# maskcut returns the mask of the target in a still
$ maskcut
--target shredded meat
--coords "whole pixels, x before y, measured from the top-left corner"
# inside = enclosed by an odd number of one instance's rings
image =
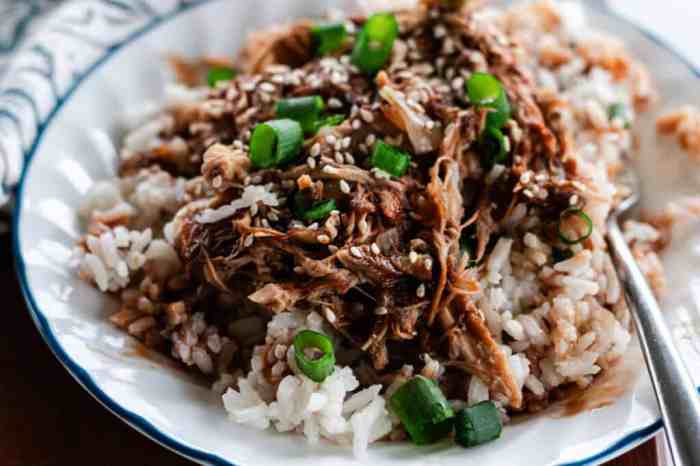
[[[146,166],[158,166],[175,177],[187,178],[170,223],[164,228],[184,265],[181,280],[189,285],[177,288],[168,283],[167,298],[180,306],[164,306],[173,322],[184,318],[174,310],[207,308],[222,301],[227,311],[215,316],[220,327],[253,315],[268,320],[271,314],[289,311],[320,314],[355,354],[352,364],[364,373],[364,379],[392,383],[403,365],[427,365],[419,358],[426,354],[449,367],[450,375],[434,375],[444,387],[465,387],[465,372],[482,380],[509,409],[523,409],[523,394],[501,345],[513,345],[499,325],[493,325],[485,301],[491,299],[488,263],[502,236],[511,236],[522,254],[524,238],[513,228],[512,216],[538,216],[538,239],[554,249],[557,222],[564,209],[585,206],[583,167],[564,113],[567,103],[556,93],[537,88],[529,67],[508,36],[474,16],[474,2],[457,11],[436,0],[423,0],[418,7],[397,14],[401,31],[388,64],[371,76],[351,64],[352,40],[322,57],[316,53],[309,20],[253,34],[233,65],[241,74],[212,88],[201,102],[178,103],[163,113],[158,148],[129,155],[119,169],[126,175]],[[294,158],[261,170],[251,164],[251,136],[258,124],[277,118],[276,104],[282,99],[317,95],[324,100],[323,118],[335,116],[342,121],[306,132]],[[512,112],[499,129],[504,155],[494,156],[488,144],[493,110],[469,101],[464,81],[477,72],[489,72],[501,82]],[[388,144],[409,161],[400,177],[376,159],[377,140]],[[201,86],[204,64],[172,61],[183,82]],[[552,50],[543,60],[548,67],[569,62],[568,50]],[[660,121],[661,129],[678,130],[679,118]],[[517,298],[507,305],[514,319],[519,313]],[[551,258],[537,257],[538,264],[552,269]],[[110,223],[103,213],[96,231]],[[125,215],[115,215],[114,224],[128,221]],[[349,19],[359,28],[365,17]],[[240,344],[240,353],[252,350]]]

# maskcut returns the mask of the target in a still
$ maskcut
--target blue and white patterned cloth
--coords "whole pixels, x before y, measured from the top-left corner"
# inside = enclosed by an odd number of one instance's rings
[[[13,53],[19,46],[24,38],[39,22],[47,12],[58,4],[60,0],[0,0],[0,82],[1,82],[10,59]]]

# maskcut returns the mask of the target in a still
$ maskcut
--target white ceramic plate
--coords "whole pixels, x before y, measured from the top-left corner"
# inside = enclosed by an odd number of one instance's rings
[[[5,184],[12,185],[25,159],[27,166],[18,189],[14,229],[17,269],[32,316],[47,343],[79,383],[109,409],[144,434],[199,463],[222,465],[336,465],[356,464],[348,450],[328,444],[310,448],[300,437],[251,430],[228,421],[216,396],[175,369],[135,355],[131,340],[105,320],[114,304],[91,287],[78,280],[67,264],[71,249],[80,232],[75,208],[91,184],[114,173],[121,110],[161,95],[164,81],[161,57],[169,51],[192,55],[204,53],[231,53],[250,29],[297,16],[311,15],[342,2],[270,0],[114,0],[109,2],[73,1],[55,10],[36,36],[27,42],[13,63],[0,96],[0,155],[6,163]],[[556,465],[597,464],[618,455],[652,436],[661,426],[648,380],[644,374],[634,388],[608,407],[564,418],[541,416],[506,427],[502,440],[470,451],[443,445],[419,448],[408,444],[380,444],[371,448],[368,463],[383,465],[461,465],[467,461],[481,466]],[[672,301],[664,303],[694,375],[700,376],[696,327],[700,328],[696,302],[700,302],[700,232],[697,228],[677,240],[666,255]],[[650,64],[666,106],[697,101],[698,75],[684,61],[652,37],[608,11],[590,12],[595,24],[624,38],[634,53]],[[686,157],[658,144],[654,135],[652,114],[640,126],[646,209],[655,209],[674,196],[697,192],[700,182]]]

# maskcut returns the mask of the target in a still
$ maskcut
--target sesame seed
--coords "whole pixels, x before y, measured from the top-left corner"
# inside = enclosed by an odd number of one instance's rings
[[[434,37],[439,39],[440,38],[444,37],[447,33],[445,26],[441,24],[438,24],[434,29]]]
[[[455,45],[453,40],[449,37],[447,37],[444,42],[443,45],[443,49],[444,53],[449,55],[450,54],[454,53],[455,49]]]
[[[277,213],[271,211],[267,214],[267,219],[268,217],[269,221],[275,222],[279,220],[279,215],[278,217]]]
[[[432,258],[429,257],[424,260],[424,266],[428,269],[432,269],[433,263],[433,262]]]
[[[369,147],[373,146],[376,141],[376,136],[373,134],[371,133],[367,135],[365,142],[368,147]]]
[[[351,137],[345,137],[342,141],[342,147],[345,149],[349,148],[352,142],[352,141]]]
[[[363,120],[368,123],[372,123],[374,120],[374,116],[372,112],[366,109],[362,108],[361,110],[360,108],[360,115]]]
[[[355,164],[355,160],[353,156],[349,153],[346,153],[345,156],[346,163],[351,164]]]
[[[337,152],[338,151],[342,150],[343,147],[342,140],[337,140],[335,144],[334,143],[334,148]]]
[[[346,180],[340,180],[339,185],[341,192],[342,192],[346,194],[350,193],[350,187]]]
[[[316,222],[315,222],[308,226],[308,229],[313,230],[317,230],[319,228],[319,224]]]
[[[271,98],[269,94],[263,93],[261,93],[260,96],[261,100],[266,103],[267,103],[271,102]]]
[[[375,308],[374,313],[377,315],[385,315],[388,313],[388,309],[387,308],[383,306],[378,306],[380,307]]]
[[[317,240],[322,244],[326,244],[330,243],[330,238],[328,235],[322,234],[317,237]]]
[[[341,101],[339,99],[335,98],[331,98],[328,102],[328,106],[331,108],[341,108],[343,105]]]
[[[322,170],[324,173],[331,174],[336,174],[337,172],[336,168],[330,165],[325,165]]]
[[[381,251],[379,247],[376,243],[372,243],[370,248],[373,253],[378,255],[379,253],[380,255]]]
[[[328,322],[332,324],[336,322],[337,319],[335,313],[328,307],[324,307],[323,312],[324,310],[324,315]]]
[[[360,249],[358,247],[354,246],[353,245],[350,249],[350,253],[357,258],[361,258],[362,257],[362,253]]]
[[[254,241],[254,237],[252,235],[248,235],[244,240],[243,246],[247,248],[252,246]]]
[[[270,228],[270,225],[268,220],[266,219],[262,219],[261,223],[263,227],[268,228]]]
[[[335,136],[331,134],[328,134],[325,139],[328,144],[333,145],[335,144],[337,140]]]
[[[414,251],[410,251],[409,256],[409,261],[413,264],[415,264],[417,262],[418,258],[418,254]]]
[[[454,78],[451,83],[452,88],[457,91],[462,89],[464,86],[464,80],[465,79],[460,76],[455,78]]]
[[[330,252],[334,254],[335,253],[338,251],[338,247],[334,245],[328,245],[328,249]]]
[[[578,195],[574,194],[569,199],[569,204],[571,205],[575,205],[578,203],[579,197]]]
[[[417,297],[422,298],[425,296],[425,292],[426,292],[424,283],[423,285],[422,283],[417,289],[416,292]]]
[[[310,155],[317,158],[318,154],[319,156],[321,151],[321,147],[320,143],[317,142],[311,147],[310,151]]]
[[[223,180],[221,176],[216,176],[212,181],[212,186],[215,188],[219,188],[222,186],[223,182]]]
[[[359,130],[361,128],[362,124],[362,123],[360,120],[356,119],[357,120],[353,120],[352,124],[352,128],[355,130]]]
[[[274,85],[268,82],[264,82],[260,84],[259,87],[261,91],[271,93],[269,92],[274,92],[276,89]]]
[[[337,163],[342,164],[344,163],[344,158],[342,153],[340,152],[336,152],[334,158]]]
[[[314,169],[316,166],[316,160],[312,157],[308,157],[307,160],[307,165],[312,169]]]

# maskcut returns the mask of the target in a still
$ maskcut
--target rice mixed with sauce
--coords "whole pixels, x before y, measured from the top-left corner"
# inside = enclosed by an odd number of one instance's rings
[[[494,439],[511,416],[544,409],[571,386],[586,387],[624,355],[631,340],[631,321],[605,242],[605,218],[627,192],[615,181],[634,149],[630,127],[656,96],[646,71],[616,39],[589,28],[579,4],[537,0],[502,10],[456,1],[422,0],[414,9],[350,18],[333,23],[306,20],[252,35],[236,59],[171,60],[179,82],[168,86],[165,103],[129,112],[117,178],[96,183],[81,209],[87,228],[76,254],[80,276],[121,300],[121,309],[109,319],[149,347],[162,351],[210,379],[232,421],[256,428],[303,433],[311,444],[322,438],[349,446],[361,457],[370,443],[382,439],[429,443],[450,435],[466,447]],[[658,293],[666,286],[658,253],[667,240],[668,222],[628,222],[624,229],[640,265]]]

